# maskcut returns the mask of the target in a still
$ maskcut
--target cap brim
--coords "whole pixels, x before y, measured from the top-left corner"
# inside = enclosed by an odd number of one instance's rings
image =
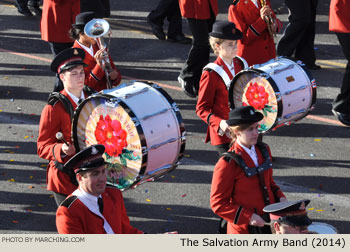
[[[78,65],[83,65],[83,67],[89,66],[82,61],[81,60],[75,61],[74,61],[70,62],[62,67],[60,68],[60,72],[66,70],[76,67]]]
[[[234,34],[226,35],[222,35],[224,34],[214,32],[210,32],[209,35],[212,37],[223,39],[230,40],[238,40],[242,38],[243,36],[242,32],[237,29],[236,28],[236,33]]]
[[[261,121],[264,117],[260,112],[255,112],[254,117],[254,119],[235,118],[229,119],[225,122],[230,126],[232,126],[244,124],[250,124]]]
[[[72,24],[72,27],[76,29],[80,29],[83,30],[85,26],[85,24]]]
[[[285,216],[282,221],[282,223],[285,223],[290,225],[301,226],[308,226],[313,223],[307,215],[303,215],[301,216]]]

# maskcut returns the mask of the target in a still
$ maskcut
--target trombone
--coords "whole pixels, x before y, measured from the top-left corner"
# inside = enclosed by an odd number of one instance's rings
[[[84,28],[84,32],[87,36],[92,38],[96,40],[99,49],[103,49],[102,60],[103,69],[104,69],[106,75],[107,85],[107,89],[111,89],[112,87],[111,81],[110,78],[110,73],[112,70],[110,62],[108,52],[107,53],[109,44],[107,45],[104,40],[103,36],[107,34],[107,32],[109,36],[110,27],[109,23],[106,20],[102,19],[93,19],[87,23]],[[110,43],[110,39],[109,37],[109,41]]]

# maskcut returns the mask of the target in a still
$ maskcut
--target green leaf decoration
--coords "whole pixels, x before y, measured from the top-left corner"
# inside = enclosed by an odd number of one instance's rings
[[[125,158],[124,159],[123,155],[120,155],[120,159],[121,163],[123,166],[127,166],[127,162]]]
[[[265,108],[262,110],[265,117],[267,116],[267,110],[266,112]]]
[[[123,154],[122,152],[121,157],[125,158],[123,159],[134,160],[139,160],[140,158],[141,157],[137,155],[136,157],[133,153],[135,153],[131,150],[123,149]]]
[[[266,131],[268,129],[266,125],[262,123],[261,125],[260,123],[260,126],[258,130],[260,131],[258,132]]]

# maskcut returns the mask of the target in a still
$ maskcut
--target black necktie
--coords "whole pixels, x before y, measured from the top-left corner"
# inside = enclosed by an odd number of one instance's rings
[[[77,105],[79,105],[83,100],[84,99],[79,99]]]
[[[101,197],[98,197],[98,203],[99,209],[101,213],[102,215],[103,213],[103,201]]]

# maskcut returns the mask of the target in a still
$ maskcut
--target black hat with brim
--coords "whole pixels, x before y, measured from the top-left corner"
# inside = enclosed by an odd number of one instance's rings
[[[208,34],[212,37],[228,40],[237,40],[241,39],[243,35],[241,31],[238,29],[236,27],[234,23],[227,21],[218,21],[214,23],[212,31]]]
[[[94,12],[83,12],[79,14],[78,14],[75,19],[75,24],[72,24],[72,27],[76,29],[80,29],[83,30],[86,24],[90,21],[95,18],[95,16]]]
[[[65,70],[67,70],[76,66],[79,65],[87,66],[84,62],[85,54],[84,50],[80,48],[68,48],[58,54],[53,60],[50,66],[51,71],[58,73],[60,73]]]
[[[264,117],[262,113],[255,111],[253,107],[251,106],[241,106],[243,107],[238,107],[230,111],[229,115],[229,119],[225,122],[230,126],[235,126],[245,124],[250,124],[261,121]]]
[[[64,169],[70,169],[74,170],[75,173],[78,173],[82,171],[86,171],[95,169],[101,166],[107,164],[102,156],[104,153],[105,149],[104,145],[98,144],[96,145],[92,145],[82,150],[76,154],[64,164]]]
[[[271,204],[264,207],[263,211],[270,214],[270,219],[273,221],[277,221],[280,223],[284,223],[288,225],[303,226],[309,226],[312,222],[307,215],[306,211],[306,207],[311,201],[307,199],[296,201],[288,201]]]

